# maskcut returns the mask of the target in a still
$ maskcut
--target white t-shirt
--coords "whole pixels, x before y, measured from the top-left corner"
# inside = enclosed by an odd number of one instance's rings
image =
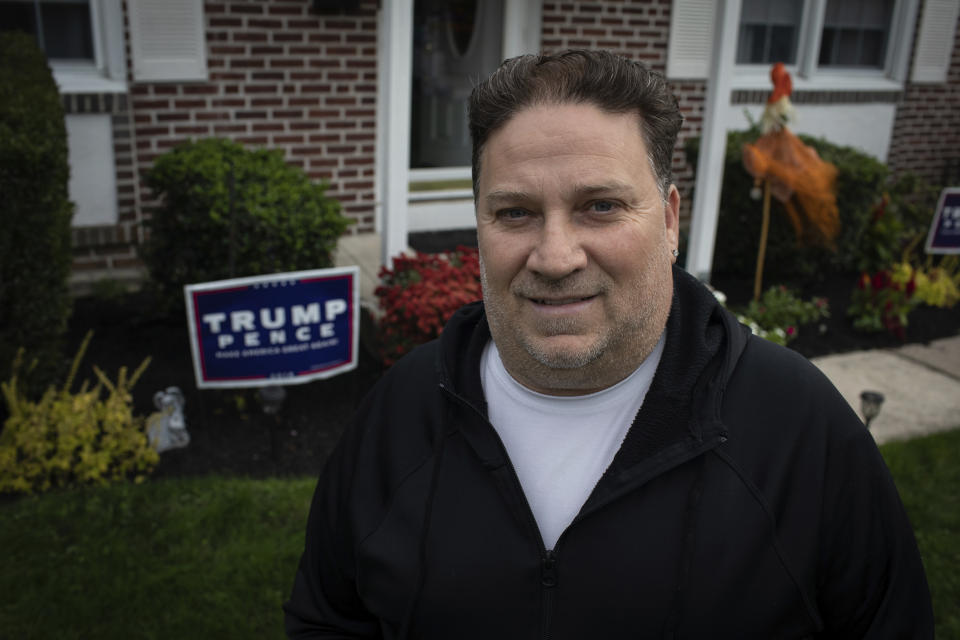
[[[506,370],[492,340],[488,343],[481,360],[482,383],[488,407],[488,417],[503,442],[537,522],[546,548],[552,549],[563,531],[575,517],[618,450],[647,393],[663,351],[664,341],[662,337],[650,355],[630,376],[612,387],[584,396],[550,396],[533,391],[517,382]]]

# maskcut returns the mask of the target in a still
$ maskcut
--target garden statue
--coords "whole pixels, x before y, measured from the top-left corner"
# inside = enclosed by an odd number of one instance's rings
[[[186,447],[190,441],[190,437],[186,427],[183,411],[185,403],[185,397],[179,387],[173,386],[163,390],[156,392],[154,396],[154,405],[160,410],[150,415],[147,420],[148,441],[160,453],[170,449]]]
[[[839,230],[839,217],[834,190],[836,167],[822,160],[814,149],[804,144],[787,127],[795,112],[789,98],[792,91],[792,81],[782,62],[776,63],[771,70],[771,77],[774,87],[765,107],[761,120],[761,136],[755,143],[743,145],[743,162],[746,169],[755,179],[754,193],[759,197],[759,185],[763,184],[763,217],[754,288],[754,300],[759,299],[769,222],[771,194],[783,204],[798,239],[810,237],[824,244],[831,245]]]

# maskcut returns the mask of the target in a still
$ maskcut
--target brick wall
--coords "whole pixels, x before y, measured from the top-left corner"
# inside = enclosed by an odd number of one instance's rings
[[[544,2],[542,18],[542,46],[544,51],[551,52],[567,48],[602,48],[643,62],[665,75],[672,0],[636,0],[629,2],[613,0],[579,0],[572,2]],[[706,82],[685,80],[670,83],[677,98],[684,121],[673,156],[673,167],[675,181],[681,193],[681,220],[685,226],[689,220],[692,188],[695,176],[686,161],[682,148],[686,140],[700,135],[706,91]]]
[[[363,0],[358,11],[317,15],[311,10],[312,0],[224,0],[204,3],[209,81],[184,83],[136,82],[130,76],[129,117],[133,128],[114,127],[119,159],[121,147],[130,159],[117,171],[126,177],[120,187],[120,224],[115,228],[75,230],[76,267],[110,268],[126,261],[136,264],[135,244],[142,240],[142,222],[157,204],[148,189],[130,178],[148,171],[156,157],[182,141],[211,136],[228,137],[249,146],[282,150],[290,164],[301,167],[311,178],[330,182],[329,194],[342,203],[345,214],[356,221],[348,231],[354,233],[374,230],[374,203],[377,72],[377,0]]]
[[[909,171],[914,172],[936,187],[960,186],[960,22],[959,20],[946,84],[907,84],[897,111],[888,162],[891,168],[898,172]]]

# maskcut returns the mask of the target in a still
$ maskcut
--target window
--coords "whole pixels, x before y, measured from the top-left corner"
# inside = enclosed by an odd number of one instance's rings
[[[0,29],[26,32],[33,35],[40,47],[51,61],[63,60],[67,61],[96,63],[96,58],[90,0],[14,0],[0,2]]]
[[[769,64],[777,62],[793,65],[796,61],[802,15],[803,3],[792,0],[743,0],[741,11],[737,52],[737,64]]]
[[[0,30],[25,32],[34,36],[39,47],[46,53],[61,93],[113,93],[126,91],[126,71],[121,0],[0,0]]]
[[[899,79],[904,75],[917,0],[771,0],[743,0],[740,17],[736,61],[742,67],[748,65],[768,66],[775,62],[783,62],[797,71],[800,77],[810,78],[820,72],[873,72],[877,76]]]
[[[881,69],[885,67],[886,50],[893,12],[894,0],[828,0],[825,12],[818,63],[820,67],[854,67]]]

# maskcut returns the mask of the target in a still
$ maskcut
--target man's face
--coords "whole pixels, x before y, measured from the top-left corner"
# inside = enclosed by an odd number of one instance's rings
[[[672,297],[671,250],[677,247],[679,194],[672,184],[665,204],[658,190],[636,114],[607,114],[589,103],[533,106],[519,112],[490,136],[481,154],[477,201],[477,220],[484,299],[492,336],[511,375],[530,389],[557,395],[582,394],[608,387],[630,374],[652,350],[664,329]]]

